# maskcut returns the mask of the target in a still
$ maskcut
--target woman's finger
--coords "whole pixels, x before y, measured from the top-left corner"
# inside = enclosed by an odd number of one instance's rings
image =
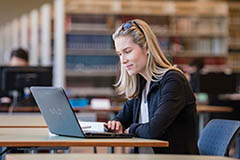
[[[112,121],[111,126],[111,130],[115,130],[116,125],[116,121]]]

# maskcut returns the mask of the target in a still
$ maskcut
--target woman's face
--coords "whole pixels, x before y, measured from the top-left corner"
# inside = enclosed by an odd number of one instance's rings
[[[130,76],[138,74],[138,73],[145,77],[146,77],[146,73],[147,55],[147,51],[146,49],[142,49],[138,44],[134,43],[131,37],[127,36],[121,36],[115,39],[115,43],[116,53],[119,55],[121,63],[125,68]]]

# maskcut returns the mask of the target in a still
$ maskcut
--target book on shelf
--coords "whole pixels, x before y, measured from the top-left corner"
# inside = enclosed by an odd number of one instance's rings
[[[101,32],[105,33],[103,32],[107,32],[109,31],[110,33],[110,29],[109,29],[106,24],[98,24],[84,23],[78,24],[80,23],[72,23],[69,29],[69,32],[72,33],[79,31],[87,32],[85,31],[93,32],[93,31],[101,33]]]
[[[170,31],[170,26],[171,22],[169,17],[168,16],[164,16],[150,15],[152,16],[146,15],[120,15],[119,17],[118,15],[118,20],[116,24],[116,28],[117,27],[121,24],[133,19],[141,19],[147,22],[150,26],[154,33],[161,35],[162,34],[168,34]]]
[[[68,15],[66,19],[67,19],[68,25],[69,26],[68,29],[69,32],[82,31],[87,31],[91,32],[96,31],[100,33],[100,32],[104,32],[111,31],[112,27],[109,16],[105,15],[100,15],[82,14],[71,14],[69,15]]]
[[[107,23],[107,19],[106,17],[108,16],[104,15],[90,14],[69,14],[68,16],[70,17],[71,21],[71,23],[84,23],[99,24],[105,24]]]
[[[240,64],[239,66],[240,62],[240,53],[239,55],[240,52],[239,52],[235,54],[230,54],[228,57],[227,62],[228,66],[233,70],[240,72]]]
[[[74,87],[69,86],[68,88],[67,86],[68,90],[71,90],[71,95],[74,96],[105,96],[114,97],[112,96],[116,95],[116,93],[112,87],[95,87],[91,86],[87,87],[78,87],[74,86]]]
[[[159,44],[162,51],[164,52],[168,52],[169,51],[171,42],[169,38],[167,37],[157,37],[158,39]]]
[[[69,33],[66,37],[67,43],[67,49],[80,49],[78,50],[85,49],[112,49],[113,47],[113,41],[111,35],[98,35],[100,34],[95,35],[83,34],[79,35],[71,34],[69,36]]]
[[[67,69],[77,70],[82,71],[86,70],[87,71],[99,71],[103,70],[110,71],[117,71],[118,66],[119,62],[119,59],[117,55],[104,55],[106,56],[100,55],[67,55],[66,60]]]

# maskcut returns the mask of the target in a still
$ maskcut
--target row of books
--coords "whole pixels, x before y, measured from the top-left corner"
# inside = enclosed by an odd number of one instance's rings
[[[240,15],[240,8],[238,7],[239,3],[237,6],[234,2],[231,6],[230,4],[229,13],[229,52],[232,53],[239,54],[240,52]],[[240,61],[239,57],[237,57],[229,56],[230,61],[229,66],[230,64],[233,68],[237,68],[237,64],[236,66],[237,62],[238,64],[239,67],[240,62]],[[240,67],[237,69],[240,70]]]
[[[107,71],[111,70],[116,71],[119,63],[119,59],[118,56],[114,55],[76,55],[67,55],[66,60],[67,69],[76,70],[109,70]]]
[[[225,44],[225,39],[217,38],[186,38],[176,37],[168,38],[160,37],[158,38],[160,46],[163,51],[167,51],[175,53],[189,52],[189,51],[197,53],[204,54],[219,55],[226,54],[228,49],[226,45]]]
[[[217,38],[203,38],[205,37],[198,38],[194,38],[172,37],[158,37],[158,39],[160,46],[163,51],[170,51],[175,53],[187,51],[199,52],[200,53],[211,54],[215,55],[226,54],[227,52],[226,40],[223,38],[215,37]],[[86,50],[109,49],[113,49],[113,41],[111,35],[67,35],[67,49],[72,50]]]
[[[111,35],[77,35],[71,34],[66,36],[67,44],[67,49],[80,49],[78,50],[85,49],[112,49],[113,47],[113,41]]]
[[[227,62],[229,67],[236,71],[240,72],[240,64],[239,66],[240,62],[240,54],[232,54],[228,56],[228,61]]]
[[[238,16],[233,16],[235,17],[231,17],[230,20],[231,25],[240,25],[240,17]],[[239,12],[239,14],[240,14],[240,13]]]
[[[68,19],[70,23],[84,23],[99,24],[106,24],[107,22],[107,17],[106,15],[86,14],[70,14],[72,15],[68,15],[67,18]]]
[[[186,50],[190,50],[197,51],[203,53],[217,55],[227,54],[228,50],[227,46],[223,44],[226,44],[225,39],[214,38],[212,39],[206,38],[202,38],[200,39],[193,39],[184,42],[185,44],[183,45],[187,47],[183,48]]]
[[[196,18],[192,17],[194,18],[176,18],[174,23],[173,21],[173,26],[174,26],[173,30],[177,31],[186,32],[207,33],[223,33],[227,32],[227,26],[226,28],[227,22],[224,18]]]
[[[142,19],[149,23],[154,31],[158,33],[165,32],[163,33],[182,32],[186,32],[193,33],[191,32],[205,33],[203,32],[212,33],[226,33],[227,31],[227,23],[226,18],[222,17],[196,17],[192,16],[188,17],[180,17],[158,16],[135,16],[131,15],[125,16],[119,16],[118,18],[112,19],[114,18],[109,18],[109,16],[103,15],[72,15],[68,17],[69,21],[70,31],[87,30],[98,30],[109,31],[112,29],[114,29],[120,25],[120,23],[124,23],[129,20],[139,18],[137,19]]]

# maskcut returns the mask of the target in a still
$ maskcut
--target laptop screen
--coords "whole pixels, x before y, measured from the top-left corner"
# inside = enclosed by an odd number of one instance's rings
[[[30,87],[31,91],[36,102],[46,122],[51,133],[59,135],[74,136],[80,137],[84,137],[84,134],[79,124],[75,114],[73,110],[63,89],[62,88],[50,87]]]

